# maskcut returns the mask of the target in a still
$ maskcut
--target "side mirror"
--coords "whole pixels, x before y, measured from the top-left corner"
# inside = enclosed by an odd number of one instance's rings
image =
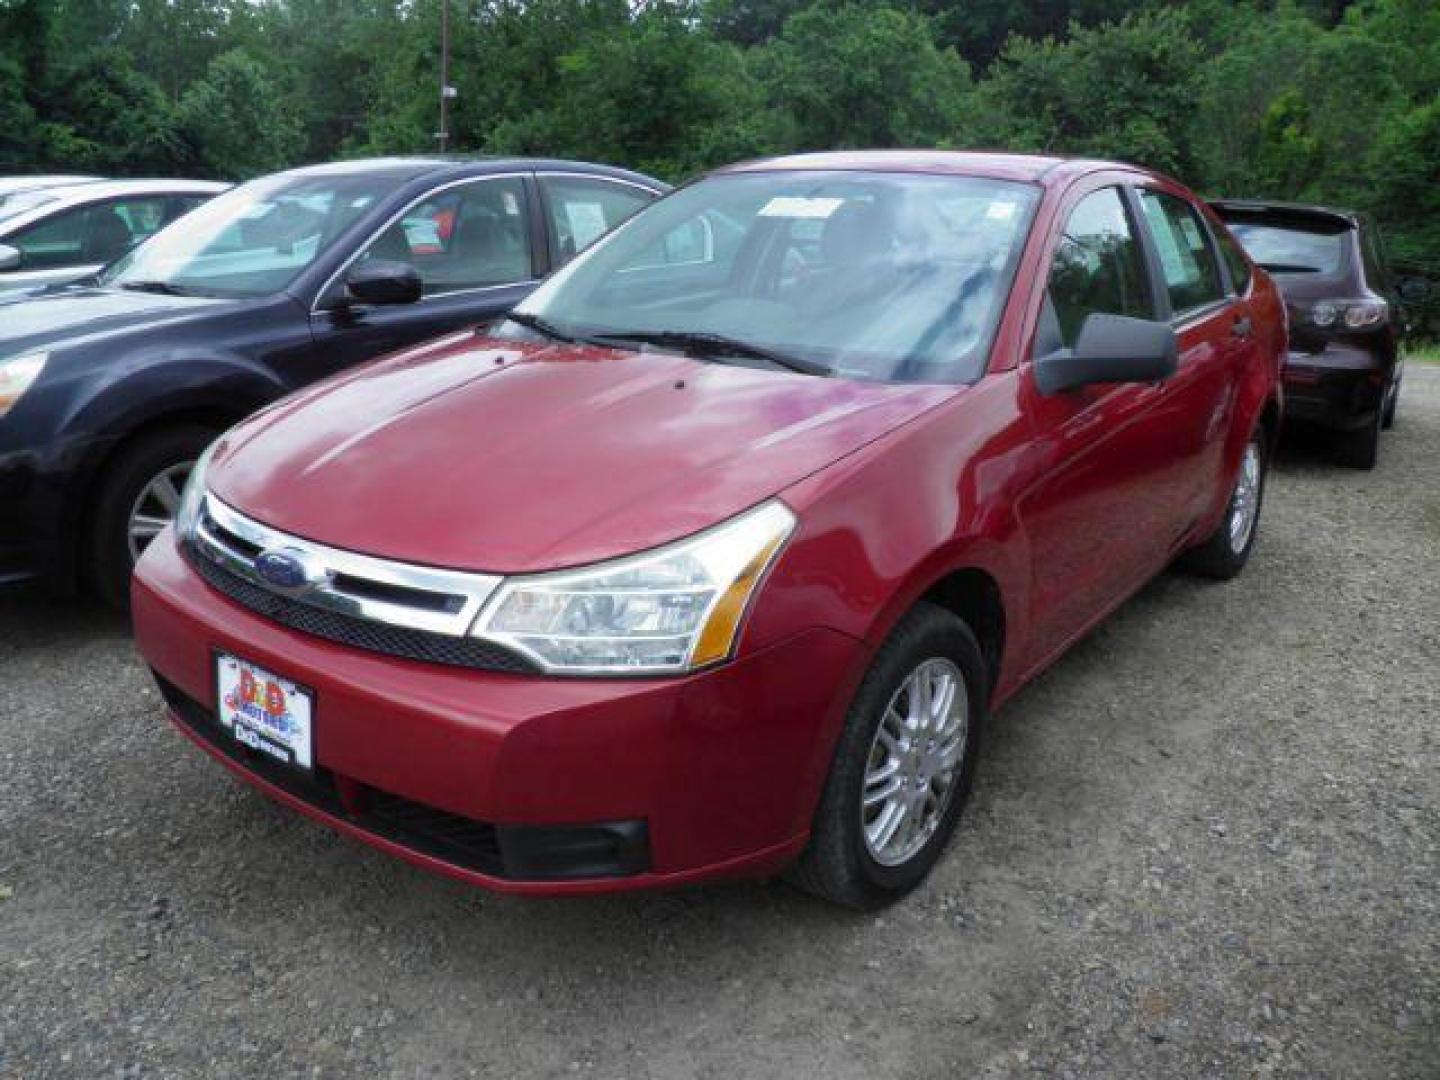
[[[23,253],[17,248],[10,245],[0,244],[0,272],[7,272],[19,269],[23,258]]]
[[[1425,302],[1431,296],[1431,289],[1430,282],[1424,278],[1418,277],[1406,277],[1399,282],[1398,291],[1401,299],[1408,303],[1417,304]],[[3,260],[3,254],[0,254],[0,260]],[[3,262],[0,262],[0,268],[3,268]],[[0,253],[5,249],[0,248]]]
[[[346,279],[346,291],[349,298],[365,304],[378,305],[392,305],[414,303],[422,297],[423,287],[419,272],[408,263],[385,260],[372,260],[352,269]]]
[[[1073,348],[1063,348],[1038,358],[1034,365],[1035,381],[1040,391],[1048,395],[1095,383],[1153,382],[1165,379],[1175,372],[1178,364],[1178,346],[1174,330],[1166,323],[1102,313],[1092,313],[1085,320]]]

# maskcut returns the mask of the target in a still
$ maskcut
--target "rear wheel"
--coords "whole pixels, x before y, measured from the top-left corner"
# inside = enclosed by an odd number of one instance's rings
[[[1373,417],[1361,428],[1344,433],[1336,448],[1339,461],[1343,464],[1355,469],[1370,470],[1377,465],[1384,410],[1383,407],[1376,410]]]
[[[1395,424],[1401,380],[1398,367],[1393,371],[1386,393],[1383,407],[1381,427],[1385,430],[1390,430]]]
[[[1219,580],[1227,580],[1239,574],[1247,561],[1256,539],[1268,465],[1267,437],[1264,427],[1257,427],[1246,446],[1225,513],[1215,531],[1201,543],[1182,556],[1178,565],[1186,571]]]
[[[94,509],[88,544],[89,577],[97,593],[111,606],[122,609],[128,606],[129,580],[136,560],[152,540],[173,520],[189,471],[216,433],[206,427],[187,425],[149,434],[128,447],[109,465],[101,481]]]
[[[969,628],[949,611],[923,602],[906,615],[877,654],[849,710],[814,823],[810,843],[789,875],[797,886],[833,902],[865,911],[886,905],[913,889],[931,871],[952,832],[971,788],[986,700],[986,675],[981,650]]]

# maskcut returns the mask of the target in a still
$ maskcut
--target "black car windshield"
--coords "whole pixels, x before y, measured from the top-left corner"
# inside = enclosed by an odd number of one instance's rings
[[[1233,220],[1228,221],[1229,228],[1256,263],[1275,273],[1308,274],[1329,274],[1340,270],[1343,258],[1346,229],[1327,229],[1323,231],[1297,227]]]
[[[560,272],[520,306],[517,320],[542,333],[610,344],[672,348],[686,353],[859,379],[917,382],[968,382],[981,375],[1040,191],[1032,185],[977,177],[853,171],[778,171],[719,175],[682,189],[652,205]]]
[[[350,224],[407,180],[408,174],[398,173],[264,177],[222,194],[158,233],[105,271],[101,282],[108,286],[225,297],[253,297],[282,291],[327,249]]]

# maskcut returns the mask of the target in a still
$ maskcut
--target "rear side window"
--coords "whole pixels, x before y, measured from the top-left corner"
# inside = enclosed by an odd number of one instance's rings
[[[1222,299],[1225,295],[1217,256],[1207,237],[1205,227],[1197,212],[1184,199],[1152,190],[1141,190],[1140,198],[1147,226],[1154,241],[1174,314],[1181,315]]]
[[[1238,242],[1227,231],[1217,231],[1215,235],[1228,268],[1234,290],[1238,294],[1244,294],[1250,284],[1251,268]]]
[[[1073,345],[1087,316],[1097,312],[1152,319],[1154,314],[1139,246],[1118,188],[1106,188],[1088,195],[1075,206],[1062,233],[1051,270],[1048,295],[1064,346]]]
[[[157,231],[166,221],[166,197],[136,197],[76,208],[54,216],[21,232],[11,242],[22,251],[22,269],[36,270],[108,264]]]
[[[568,260],[653,200],[655,195],[641,188],[602,180],[576,177],[541,176],[539,181],[545,196],[552,229],[557,241],[561,262]]]

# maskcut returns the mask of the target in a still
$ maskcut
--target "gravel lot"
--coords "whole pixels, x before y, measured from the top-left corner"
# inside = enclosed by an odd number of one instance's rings
[[[237,783],[168,728],[121,622],[20,592],[0,597],[0,1077],[579,1076],[613,1077],[1440,1076],[1440,406],[1440,367],[1410,366],[1398,424],[1373,475],[1344,471],[1294,440],[1273,475],[1257,554],[1242,578],[1223,587],[1171,576],[1158,580],[1009,706],[993,726],[970,812],[928,885],[878,918],[833,911],[773,883],[628,899],[535,902],[496,897],[423,874],[284,812]]]

